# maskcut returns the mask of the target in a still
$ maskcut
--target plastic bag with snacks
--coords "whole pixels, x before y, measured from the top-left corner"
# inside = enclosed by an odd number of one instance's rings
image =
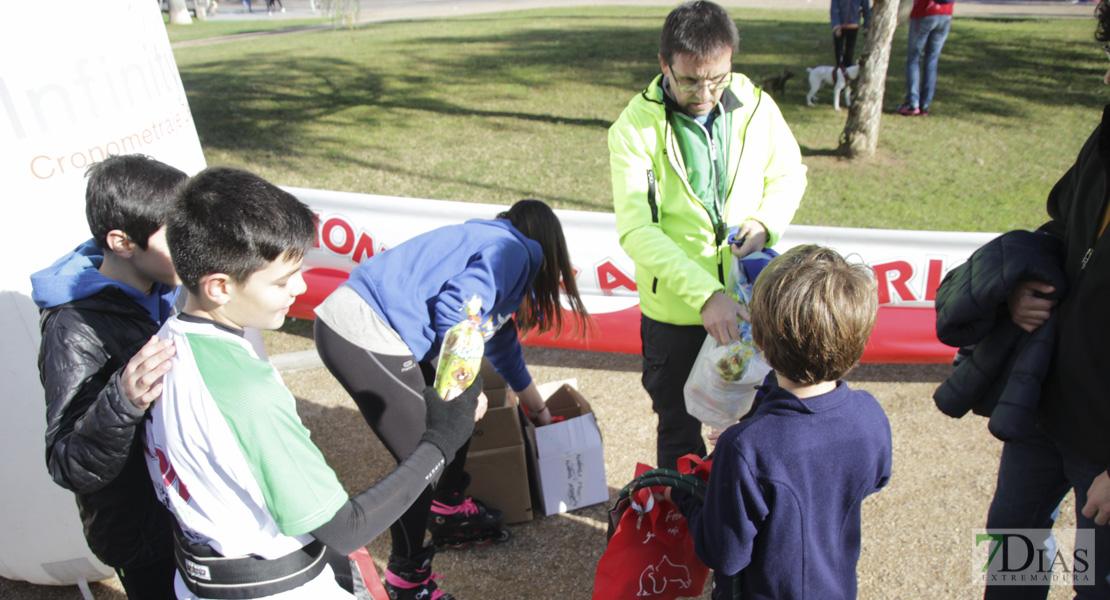
[[[711,335],[707,335],[684,388],[685,402],[688,413],[717,431],[724,430],[749,411],[756,395],[756,386],[762,383],[770,369],[752,340],[750,325],[747,321],[739,320],[740,340],[726,345],[719,344]],[[725,292],[731,298],[747,308],[751,295],[754,279],[744,267],[745,260],[733,257]],[[760,267],[770,259],[771,255],[757,256],[751,256],[753,261],[762,260]]]
[[[484,340],[481,328],[481,297],[473,296],[464,306],[467,318],[449,329],[446,333],[441,346],[434,387],[438,394],[445,400],[451,400],[467,389],[479,372],[484,352]]]

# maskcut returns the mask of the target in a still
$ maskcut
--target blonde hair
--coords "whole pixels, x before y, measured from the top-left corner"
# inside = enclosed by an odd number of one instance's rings
[[[873,271],[865,264],[850,264],[834,250],[816,245],[806,245],[792,248],[769,263],[756,279],[750,305],[752,337],[763,351],[767,361],[779,374],[795,382],[806,385],[838,380],[848,373],[860,359],[876,320],[878,305],[876,280]]]

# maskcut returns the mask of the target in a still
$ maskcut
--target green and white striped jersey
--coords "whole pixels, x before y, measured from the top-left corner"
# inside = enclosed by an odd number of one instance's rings
[[[283,383],[275,367],[258,358],[251,345],[239,333],[206,320],[179,314],[165,323],[158,336],[173,339],[177,351],[171,369],[165,376],[162,398],[151,405],[152,422],[144,429],[147,463],[159,497],[175,515],[187,537],[229,557],[250,555],[274,559],[299,549],[313,540],[308,533],[330,520],[349,497],[296,414],[295,399]],[[274,598],[350,598],[335,584],[331,570],[327,568],[314,582]],[[315,584],[329,584],[336,591],[315,589]],[[178,594],[185,588],[178,577]]]

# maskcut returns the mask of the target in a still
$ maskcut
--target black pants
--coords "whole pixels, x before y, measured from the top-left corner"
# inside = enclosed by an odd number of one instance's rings
[[[176,573],[176,567],[172,555],[163,560],[143,566],[115,570],[129,600],[174,600],[176,596],[174,590],[174,581]]]
[[[641,334],[643,350],[643,370],[642,383],[652,400],[653,411],[658,415],[657,436],[657,467],[675,469],[678,458],[691,453],[705,457],[706,449],[701,433],[701,422],[687,413],[683,389],[708,332],[701,325],[687,326],[667,324],[642,316],[641,323]]]
[[[429,363],[419,363],[412,355],[395,356],[372,353],[350,343],[321,321],[316,320],[314,332],[317,349],[325,365],[353,399],[367,423],[395,459],[400,462],[416,448],[426,428],[426,411],[422,391],[434,378],[434,370]],[[430,507],[435,496],[433,487],[429,486],[391,528],[393,554],[411,558],[422,550]],[[442,494],[458,490],[464,477],[466,455],[469,445],[468,441],[456,454],[455,458],[445,469],[436,487]]]
[[[858,33],[858,29],[842,29],[840,36],[833,35],[836,66],[841,67],[847,67],[854,65],[854,51]]]

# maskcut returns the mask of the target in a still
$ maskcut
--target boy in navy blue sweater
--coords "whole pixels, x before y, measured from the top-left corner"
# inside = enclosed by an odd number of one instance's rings
[[[849,264],[832,249],[813,245],[796,247],[771,261],[756,280],[750,305],[752,336],[774,370],[778,382],[764,387],[765,396],[750,417],[727,429],[718,439],[704,504],[678,489],[666,491],[686,517],[698,557],[715,572],[713,599],[733,598],[731,585],[738,586],[744,599],[819,598],[826,600],[856,597],[862,499],[884,487],[891,474],[892,448],[889,422],[879,403],[869,393],[851,390],[841,378],[859,361],[877,316],[876,280],[868,266]]]

